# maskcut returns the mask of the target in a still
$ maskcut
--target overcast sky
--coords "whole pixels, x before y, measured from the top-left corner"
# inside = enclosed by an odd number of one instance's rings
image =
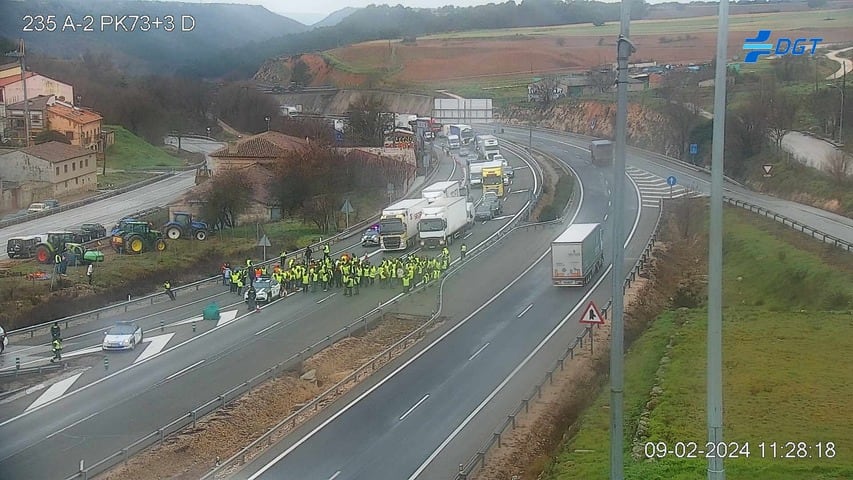
[[[289,0],[175,0],[190,3],[236,3],[261,5],[274,12],[287,15],[295,20],[308,24],[315,23],[331,13],[346,7],[364,7],[371,4],[385,4],[394,5],[401,4],[411,7],[429,7],[433,8],[450,4],[462,7],[494,3],[502,3],[507,0],[396,0],[392,1],[374,0],[311,0],[307,1]],[[605,1],[619,1],[617,0],[601,0]],[[654,0],[648,3],[658,3]]]

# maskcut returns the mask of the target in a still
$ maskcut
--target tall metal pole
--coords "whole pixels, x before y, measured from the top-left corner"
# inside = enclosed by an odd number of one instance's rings
[[[707,362],[707,405],[708,441],[717,446],[723,442],[722,353],[722,277],[723,261],[722,256],[724,151],[726,107],[727,74],[728,0],[720,0],[719,7],[715,78],[714,108],[712,148],[709,252]],[[708,458],[707,475],[708,480],[725,480],[725,473],[722,456],[713,455]],[[719,453],[715,447],[714,454]]]
[[[624,293],[623,289],[624,279],[624,245],[625,236],[623,219],[624,215],[627,121],[627,95],[629,58],[634,49],[629,39],[630,15],[631,0],[621,0],[620,31],[617,47],[617,110],[615,130],[615,156],[613,168],[612,192],[612,255],[613,267],[611,275],[612,285],[612,319],[610,373],[611,383],[610,402],[611,422],[610,455],[610,480],[624,480],[624,428],[623,419],[624,375]]]

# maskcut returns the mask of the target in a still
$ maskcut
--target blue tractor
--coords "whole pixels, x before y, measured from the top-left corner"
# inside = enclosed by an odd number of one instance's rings
[[[209,232],[209,228],[207,224],[203,222],[194,220],[192,214],[187,212],[173,212],[171,220],[163,226],[161,230],[165,233],[168,238],[174,240],[181,238],[194,238],[201,241],[206,240]]]

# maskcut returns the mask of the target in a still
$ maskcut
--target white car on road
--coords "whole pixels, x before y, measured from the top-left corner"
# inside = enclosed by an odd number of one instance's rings
[[[256,293],[256,302],[261,303],[267,303],[282,296],[283,292],[281,284],[274,278],[267,276],[261,276],[253,282]],[[244,294],[244,300],[248,300],[248,288]]]
[[[143,332],[140,326],[136,322],[128,321],[120,321],[111,327],[105,334],[102,346],[103,351],[112,350],[131,350],[135,349],[136,345],[142,342],[143,338]]]

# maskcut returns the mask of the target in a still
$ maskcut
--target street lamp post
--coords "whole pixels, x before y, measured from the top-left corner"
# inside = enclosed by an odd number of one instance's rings
[[[841,107],[839,120],[839,124],[838,143],[841,144],[843,143],[843,126],[844,104],[844,90],[837,85],[828,83],[826,86],[835,88],[839,90],[841,97]]]
[[[270,116],[265,116],[265,120],[267,123],[267,131],[271,130],[270,129],[270,120],[271,120]]]

